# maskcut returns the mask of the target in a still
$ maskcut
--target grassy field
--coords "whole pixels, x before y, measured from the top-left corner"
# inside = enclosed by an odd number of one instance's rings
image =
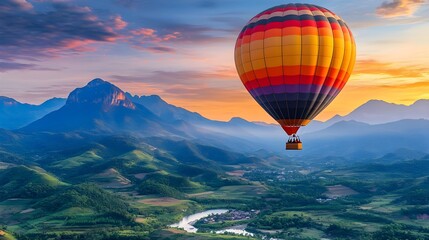
[[[181,200],[169,197],[160,197],[158,198],[152,198],[139,200],[138,202],[153,206],[162,206],[162,207],[179,205],[189,201],[185,200]]]
[[[215,191],[211,191],[194,194],[190,194],[189,196],[197,199],[224,199],[235,200],[233,199],[246,200],[251,199],[255,197],[260,196],[266,192],[266,187],[262,185],[258,184],[248,185],[228,186],[222,187]]]
[[[204,233],[194,234],[186,233],[185,231],[174,229],[165,229],[167,230],[162,230],[154,232],[151,236],[154,239],[167,240],[224,240],[245,240],[254,239],[256,238],[240,236],[224,235],[216,234]]]
[[[89,181],[93,181],[95,182],[99,185],[104,188],[110,188],[114,189],[121,188],[128,188],[133,186],[132,182],[128,179],[119,173],[115,168],[110,168],[98,174],[94,175],[89,178]]]
[[[87,164],[92,163],[103,160],[103,158],[98,155],[95,151],[88,151],[80,155],[57,161],[52,164],[52,167],[64,170],[71,169]]]
[[[388,214],[396,212],[400,210],[402,206],[401,206],[392,202],[400,197],[399,196],[394,194],[387,194],[389,195],[375,196],[370,199],[370,203],[359,206],[360,209],[378,213],[383,214]]]
[[[290,228],[288,231],[292,234],[290,235],[295,235],[299,236],[304,239],[308,238],[311,239],[323,239],[323,238],[325,235],[326,234],[322,231],[317,229],[311,228]]]
[[[28,218],[34,214],[34,211],[28,212],[25,210],[31,209],[31,204],[32,200],[28,199],[10,199],[0,202],[0,215],[2,219],[2,224],[10,225],[13,228],[15,224],[19,222],[20,219],[24,219]]]
[[[333,186],[328,186],[326,187],[328,191],[326,192],[325,193],[326,196],[330,198],[334,198],[343,197],[351,195],[355,195],[359,193],[348,187],[341,185],[335,185]]]

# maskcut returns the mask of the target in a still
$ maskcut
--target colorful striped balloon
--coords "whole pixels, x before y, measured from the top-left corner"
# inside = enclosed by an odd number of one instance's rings
[[[349,78],[355,62],[356,52],[355,42],[351,32],[346,23],[338,16],[325,8],[309,4],[287,4],[274,7],[262,12],[251,19],[239,34],[235,48],[235,59],[236,67],[243,84],[258,104],[278,122],[289,135],[296,134],[300,126],[305,126],[325,108],[326,108],[339,93]]]

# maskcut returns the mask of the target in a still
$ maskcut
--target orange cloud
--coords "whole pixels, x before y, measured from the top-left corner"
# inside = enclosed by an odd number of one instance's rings
[[[178,32],[173,32],[175,33],[165,35],[163,38],[164,41],[167,41],[173,39],[177,39],[180,35],[180,33]]]
[[[390,18],[404,16],[410,16],[417,10],[419,6],[425,2],[425,0],[394,0],[389,2],[385,1],[376,9],[376,13],[381,17]]]
[[[161,35],[161,36],[156,33],[156,30],[149,28],[139,28],[141,29],[132,30],[131,33],[136,36],[141,36],[143,39],[143,41],[148,40],[155,42],[161,42],[179,38],[181,34],[179,33],[181,32],[175,32],[163,35]]]
[[[429,88],[429,81],[418,81],[420,82],[406,83],[408,84],[394,85],[382,85],[379,87],[390,88],[409,89],[413,89],[418,88],[416,89],[423,88]]]
[[[87,40],[70,40],[65,42],[63,46],[64,48],[78,52],[83,52],[94,51],[95,49],[95,48],[88,47],[88,45],[95,42],[93,40],[89,40],[85,39]],[[56,49],[55,50],[56,52]]]
[[[127,22],[123,20],[121,16],[117,15],[119,16],[115,16],[113,19],[114,28],[117,30],[121,30],[125,28],[128,24]]]
[[[155,36],[155,32],[157,32],[153,29],[147,28],[142,28],[134,30],[133,30],[130,32],[134,35],[141,36],[139,35],[148,36]]]
[[[176,52],[174,48],[165,45],[164,43],[173,40],[180,38],[181,34],[180,32],[176,32],[170,33],[163,35],[159,35],[155,29],[149,28],[141,28],[130,31],[132,36],[129,38],[129,42],[131,42],[134,48],[141,50],[147,51],[153,53],[172,53]]]
[[[395,66],[395,64],[390,62],[383,62],[372,59],[365,59],[363,60],[358,60],[353,71],[353,75],[362,74],[388,75],[392,77],[397,77],[416,78],[423,77],[425,73],[429,72],[429,67],[409,66]]]

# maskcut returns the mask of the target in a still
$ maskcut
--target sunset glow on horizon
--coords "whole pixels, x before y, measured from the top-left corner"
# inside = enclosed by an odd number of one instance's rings
[[[159,95],[169,103],[197,112],[210,119],[225,120],[238,117],[253,121],[275,122],[253,99],[243,86],[236,71],[234,61],[234,47],[237,36],[248,20],[258,13],[273,6],[288,3],[283,1],[208,0],[158,1],[119,0],[97,1],[57,1],[5,0],[0,3],[0,52],[0,96],[9,96],[21,102],[40,103],[52,97],[66,97],[69,92],[98,77],[115,84],[123,90],[135,95]],[[342,92],[316,119],[327,120],[337,114],[344,115],[370,100],[375,99],[400,104],[409,105],[420,99],[429,99],[429,5],[429,1],[398,0],[364,1],[319,0],[302,2],[323,6],[335,12],[345,20],[353,33],[357,48],[357,61],[352,75]]]

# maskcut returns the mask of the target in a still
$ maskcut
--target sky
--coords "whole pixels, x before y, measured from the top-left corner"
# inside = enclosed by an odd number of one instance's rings
[[[9,96],[21,102],[38,104],[52,97],[66,97],[74,88],[82,86],[94,78],[101,78],[113,83],[125,91],[138,95],[159,95],[169,103],[197,112],[211,119],[226,120],[236,116],[253,121],[275,122],[260,107],[245,90],[236,72],[234,61],[234,47],[237,35],[250,18],[268,8],[290,2],[273,0],[110,0],[97,1],[81,0],[0,0],[0,96]],[[328,8],[346,21],[354,35],[357,47],[357,62],[351,78],[338,97],[316,119],[325,121],[336,114],[344,115],[371,99],[378,99],[390,102],[409,105],[418,99],[429,99],[429,0],[372,0],[348,1],[340,0],[300,1],[296,2],[315,4]]]

